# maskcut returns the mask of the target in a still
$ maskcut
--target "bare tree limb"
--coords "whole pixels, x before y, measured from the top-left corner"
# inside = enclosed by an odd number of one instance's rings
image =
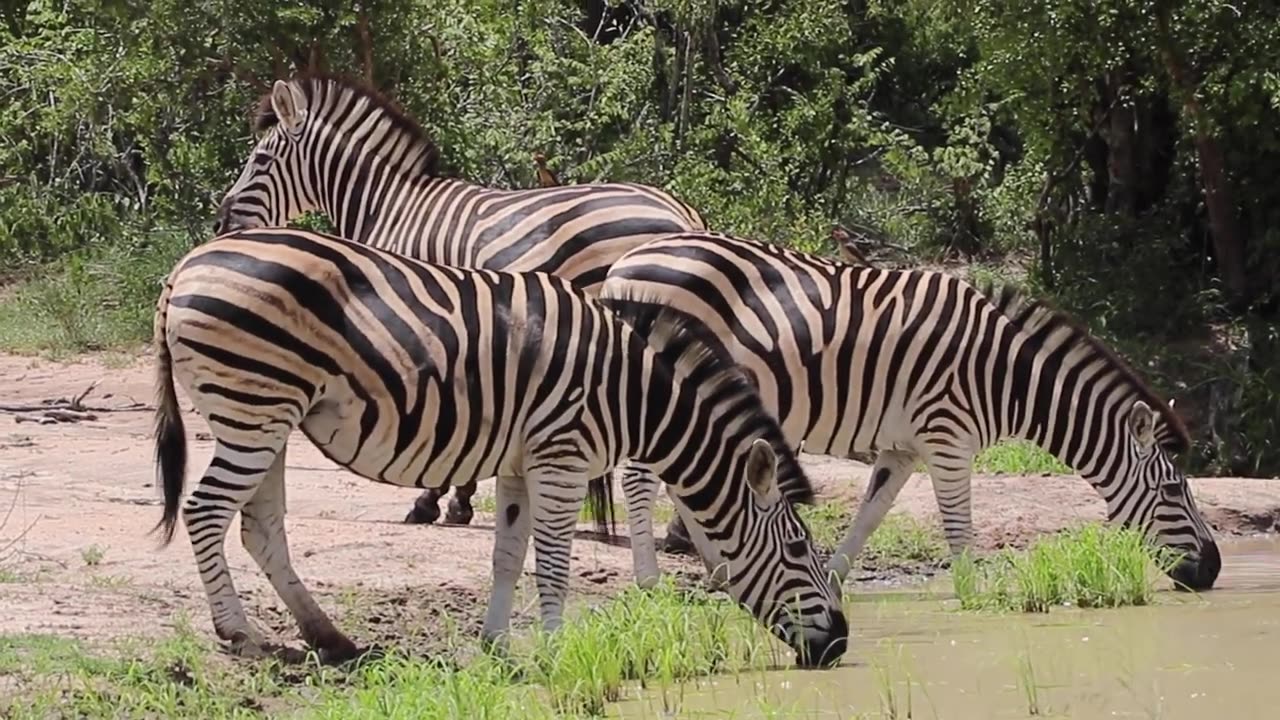
[[[374,82],[374,63],[371,34],[367,11],[359,10],[357,25],[357,36],[358,42],[357,51],[365,81],[372,86]]]

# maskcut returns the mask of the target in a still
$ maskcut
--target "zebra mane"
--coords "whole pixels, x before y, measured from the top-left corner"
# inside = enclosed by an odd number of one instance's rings
[[[307,71],[294,76],[287,81],[301,90],[311,108],[325,107],[327,101],[332,101],[344,95],[351,101],[340,106],[349,106],[362,99],[367,101],[372,113],[382,116],[390,128],[408,141],[407,146],[419,148],[417,170],[427,177],[438,175],[439,148],[422,127],[399,103],[362,80],[347,75],[318,71]],[[267,91],[258,100],[252,122],[253,131],[259,135],[277,125],[279,120],[271,104],[271,92]]]
[[[799,464],[794,452],[783,439],[782,431],[742,369],[738,367],[722,344],[701,321],[660,301],[627,292],[623,296],[601,297],[600,301],[611,313],[624,322],[636,333],[647,340],[658,355],[678,369],[700,388],[765,419],[763,438],[770,442],[778,458],[778,465],[793,464],[799,470]],[[781,494],[793,505],[812,505],[815,500],[815,491],[807,474],[801,471],[793,473],[778,473],[778,487]]]
[[[1156,432],[1160,443],[1168,451],[1177,454],[1186,452],[1191,446],[1191,437],[1182,417],[1143,380],[1123,358],[1091,333],[1085,326],[1068,314],[1052,307],[1043,300],[1030,298],[1016,288],[1006,285],[995,288],[993,283],[986,283],[980,290],[1014,326],[1028,334],[1034,347],[1044,347],[1056,332],[1065,332],[1063,343],[1086,347],[1094,357],[1102,360],[1113,372],[1122,378],[1138,398],[1146,402],[1163,421],[1157,424]]]

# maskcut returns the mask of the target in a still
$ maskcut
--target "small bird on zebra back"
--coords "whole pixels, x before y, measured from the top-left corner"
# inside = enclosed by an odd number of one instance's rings
[[[547,632],[560,627],[567,590],[574,530],[582,505],[612,506],[611,483],[593,484],[625,459],[665,482],[696,544],[725,571],[729,593],[796,652],[801,666],[830,665],[845,653],[849,627],[795,502],[812,502],[812,485],[756,393],[731,364],[710,350],[686,321],[638,298],[601,301],[555,275],[471,269],[428,263],[321,234],[282,228],[236,231],[189,252],[169,274],[157,305],[154,324],[157,369],[156,455],[165,504],[159,527],[167,544],[182,515],[218,635],[240,653],[254,655],[273,650],[246,616],[225,555],[225,533],[239,512],[241,541],[297,621],[303,639],[327,661],[345,660],[360,652],[318,605],[292,567],[285,531],[285,454],[292,431],[299,428],[328,459],[370,481],[427,488],[497,476],[493,581],[481,636],[487,645],[505,645],[517,584],[532,535],[541,620]],[[184,504],[186,438],[175,387],[181,386],[215,438],[214,456]]]
[[[832,230],[832,237],[836,244],[839,255],[847,263],[868,267],[875,267],[857,246],[854,239],[846,229],[837,224]]]
[[[540,187],[553,187],[561,185],[553,172],[549,170],[546,164],[546,156],[540,151],[534,153],[533,158],[536,168],[536,173]]]
[[[1069,316],[1008,288],[983,290],[942,271],[871,269],[796,251],[780,245],[702,232],[669,235],[632,250],[612,265],[600,297],[637,295],[700,323],[709,344],[750,376],[769,413],[779,420],[788,443],[809,453],[845,457],[876,452],[865,497],[828,567],[842,581],[919,461],[925,465],[940,509],[944,534],[954,555],[972,544],[971,475],[975,454],[1006,437],[1029,440],[1077,471],[1105,501],[1108,522],[1142,529],[1159,545],[1183,556],[1169,573],[1179,589],[1211,589],[1221,568],[1220,552],[1177,459],[1190,449],[1190,434],[1170,402],[1163,401],[1128,363]],[[642,467],[623,470],[623,485],[638,580],[650,585],[658,575],[651,526],[651,507],[658,485]],[[679,516],[666,529],[669,543],[687,538]]]
[[[315,71],[277,82],[259,100],[253,126],[258,137],[238,177],[223,196],[213,227],[218,234],[244,228],[284,226],[307,211],[323,212],[342,238],[431,262],[482,269],[546,272],[560,276],[590,292],[595,292],[613,261],[628,250],[662,234],[706,228],[701,216],[691,207],[658,188],[632,183],[592,183],[560,186],[541,153],[534,156],[540,188],[510,190],[490,188],[447,175],[440,168],[440,150],[419,124],[396,103],[362,80]],[[450,489],[449,483],[422,491],[404,521],[431,524],[440,517],[439,498]],[[472,520],[475,483],[456,485],[444,520],[465,525]]]

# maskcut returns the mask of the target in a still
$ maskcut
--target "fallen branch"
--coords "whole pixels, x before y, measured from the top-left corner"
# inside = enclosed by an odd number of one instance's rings
[[[106,406],[87,405],[83,402],[96,387],[99,381],[94,381],[81,393],[70,399],[63,398],[43,401],[38,403],[16,404],[0,404],[0,412],[16,413],[20,414],[35,413],[54,418],[61,422],[70,422],[96,419],[92,414],[101,413],[149,411],[156,408],[136,401],[126,405],[110,407]],[[20,415],[21,421],[33,421],[31,416]]]
[[[39,424],[51,424],[71,422],[92,421],[98,419],[94,413],[63,408],[52,408],[37,414],[19,414],[15,416],[15,423],[32,422]]]

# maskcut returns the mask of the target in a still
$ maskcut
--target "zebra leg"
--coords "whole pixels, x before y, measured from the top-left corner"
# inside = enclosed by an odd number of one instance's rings
[[[562,624],[563,610],[568,589],[572,541],[578,518],[587,496],[587,483],[578,477],[558,472],[553,475],[538,472],[531,474],[529,490],[532,496],[533,535],[535,550],[535,577],[539,596],[542,625],[545,632],[555,632]]]
[[[889,450],[879,452],[872,470],[866,493],[851,525],[826,565],[826,570],[834,576],[833,582],[838,589],[843,583],[851,569],[854,559],[858,557],[868,539],[880,525],[911,473],[916,457],[914,453]]]
[[[973,457],[936,454],[926,459],[942,519],[943,531],[953,559],[970,547],[972,542],[971,478]]]
[[[318,651],[322,662],[341,662],[355,657],[359,652],[353,642],[337,629],[299,578],[292,565],[284,525],[286,510],[284,475],[286,450],[282,449],[275,458],[258,490],[243,508],[241,519],[241,540],[247,551],[267,577],[298,623],[303,640]]]
[[[406,515],[404,522],[408,524],[433,524],[439,519],[440,511],[438,506],[439,498],[448,492],[449,486],[447,481],[440,488],[427,488],[416,498],[412,510]]]
[[[270,438],[257,447],[232,447],[218,439],[210,465],[198,486],[188,497],[183,508],[183,517],[210,608],[215,632],[219,638],[229,642],[234,653],[247,656],[260,656],[270,653],[262,634],[250,624],[230,574],[225,552],[225,538],[232,519],[258,491],[285,443],[282,439]]]
[[[621,468],[621,482],[628,519],[635,580],[638,586],[645,589],[653,588],[660,580],[660,570],[657,563],[656,546],[653,528],[653,507],[661,480],[644,468],[626,465]]]
[[[708,575],[707,586],[711,591],[727,589],[729,581],[728,568],[727,563],[723,562],[722,557],[713,551],[709,542],[701,528],[696,522],[689,522],[688,515],[689,511],[685,505],[679,500],[670,486],[666,486],[667,492],[677,510],[677,518],[684,520],[692,545],[697,556],[702,560]]]
[[[454,486],[453,496],[449,503],[445,522],[463,525],[469,524],[473,517],[474,511],[471,500],[477,489],[478,482],[474,480],[468,483]]]
[[[492,561],[493,577],[489,602],[481,634],[482,644],[491,649],[506,650],[506,636],[513,608],[516,585],[524,566],[532,520],[528,490],[525,479],[517,476],[499,476],[496,480],[495,494],[496,498],[495,538]]]

